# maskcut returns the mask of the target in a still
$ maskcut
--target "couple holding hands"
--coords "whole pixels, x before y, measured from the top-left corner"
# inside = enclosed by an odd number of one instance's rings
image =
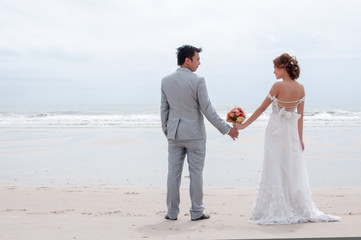
[[[275,78],[283,80],[275,82],[263,102],[251,116],[243,123],[234,122],[231,128],[216,112],[209,99],[205,79],[194,74],[200,64],[199,53],[203,50],[186,44],[177,49],[178,69],[173,73],[163,78],[161,85],[161,117],[162,129],[168,140],[168,155],[167,204],[168,211],[165,217],[168,220],[177,220],[179,212],[181,178],[184,162],[186,155],[189,167],[191,207],[190,211],[191,221],[209,219],[210,215],[204,213],[203,198],[203,171],[206,149],[206,131],[204,123],[204,117],[223,134],[227,134],[235,140],[238,136],[238,131],[246,128],[253,122],[272,104],[272,111],[265,133],[264,154],[262,175],[252,209],[250,222],[257,224],[288,224],[308,222],[318,222],[339,221],[339,217],[325,214],[317,209],[312,200],[307,171],[303,155],[304,146],[303,139],[303,115],[305,96],[304,87],[296,81],[300,73],[300,68],[296,59],[285,53],[273,60]]]

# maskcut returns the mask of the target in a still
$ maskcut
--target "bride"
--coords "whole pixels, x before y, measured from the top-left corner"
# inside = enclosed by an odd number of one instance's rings
[[[307,170],[305,164],[303,157],[304,144],[303,139],[303,116],[305,97],[304,86],[295,81],[299,76],[300,72],[300,68],[296,59],[285,53],[273,60],[274,66],[274,72],[276,79],[283,79],[273,85],[268,95],[261,105],[245,123],[241,124],[235,123],[234,126],[239,130],[245,129],[263,113],[271,103],[273,110],[268,123],[265,134],[263,169],[258,191],[255,198],[250,222],[257,224],[288,224],[308,222],[322,222],[337,221],[341,218],[334,216],[325,214],[317,209],[313,202],[310,190]]]

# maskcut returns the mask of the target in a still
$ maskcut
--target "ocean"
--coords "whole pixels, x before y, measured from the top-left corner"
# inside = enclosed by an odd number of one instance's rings
[[[144,128],[156,128],[160,127],[160,108],[158,104],[110,104],[106,105],[30,105],[0,106],[0,128],[85,128],[135,128],[139,127]],[[304,125],[313,127],[332,126],[341,127],[339,126],[356,127],[361,126],[361,106],[356,105],[332,106],[328,106],[318,107],[314,106],[306,107],[304,115]],[[255,127],[265,127],[271,111],[270,106],[265,113],[252,125]],[[225,119],[228,111],[234,107],[229,105],[215,105],[218,114]],[[257,106],[248,104],[241,106],[246,113],[248,117],[254,112]],[[207,120],[205,124],[210,124]]]
[[[0,106],[0,185],[123,185],[164,187],[166,182],[167,164],[167,141],[161,129],[159,104],[124,104],[122,105],[46,105]],[[307,107],[305,111],[304,136],[306,148],[305,153],[312,187],[324,188],[331,187],[361,187],[360,139],[361,133],[361,115],[360,106],[348,106]],[[223,187],[256,188],[262,168],[264,132],[271,110],[270,106],[263,115],[246,130],[240,132],[239,138],[235,142],[228,136],[224,136],[206,120],[207,136],[207,161],[204,176],[206,187]],[[225,119],[228,111],[234,107],[233,105],[215,105],[218,114]],[[187,167],[183,168],[182,187],[189,187],[189,179]],[[256,109],[257,105],[245,104],[241,106],[248,116]]]

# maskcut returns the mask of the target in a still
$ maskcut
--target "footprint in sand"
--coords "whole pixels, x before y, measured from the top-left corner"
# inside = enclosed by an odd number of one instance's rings
[[[166,213],[166,211],[159,211],[155,214],[158,215],[165,215]]]
[[[72,212],[76,210],[73,209],[68,209],[64,210],[58,210],[52,211],[49,213],[56,214],[63,214],[67,212]]]
[[[25,209],[7,209],[2,212],[12,212],[16,211],[21,212],[28,211]]]
[[[139,193],[133,192],[126,192],[125,195],[139,195]]]

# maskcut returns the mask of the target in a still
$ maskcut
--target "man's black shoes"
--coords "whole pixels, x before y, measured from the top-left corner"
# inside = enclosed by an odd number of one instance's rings
[[[167,215],[166,214],[165,219],[170,220],[177,220],[177,218],[171,219],[173,218],[171,218]]]

